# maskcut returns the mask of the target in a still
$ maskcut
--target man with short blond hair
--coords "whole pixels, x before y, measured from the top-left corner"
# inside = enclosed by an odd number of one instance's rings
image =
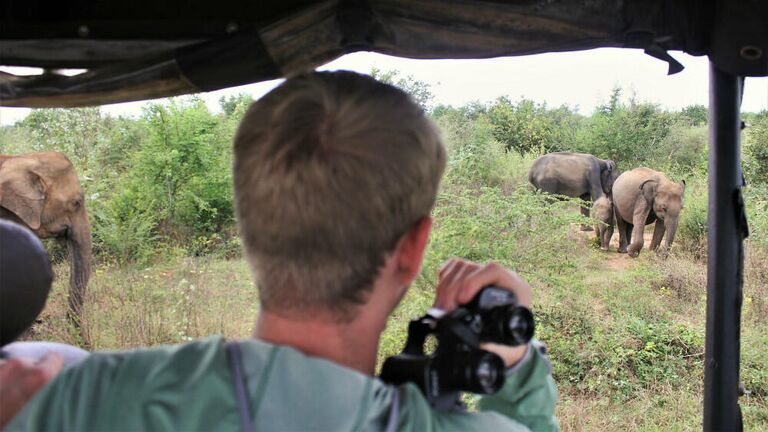
[[[80,365],[63,373],[17,416],[8,429],[49,430],[287,430],[418,430],[558,430],[553,411],[557,393],[544,354],[530,346],[488,346],[509,368],[505,385],[497,394],[481,398],[478,413],[435,411],[414,384],[391,386],[374,377],[379,340],[388,319],[419,272],[432,224],[430,214],[447,158],[435,126],[404,92],[368,77],[348,72],[323,73],[293,77],[254,104],[244,117],[235,139],[234,185],[239,225],[247,258],[260,293],[261,309],[252,339],[227,343],[219,336],[181,345],[122,353],[96,354]],[[532,307],[531,287],[517,275],[496,264],[481,265],[456,258],[442,267],[436,289],[435,306],[448,311],[472,299],[484,286],[493,285],[514,292],[521,306]]]
[[[362,303],[387,253],[391,251],[400,237],[418,221],[429,215],[435,201],[438,185],[446,163],[446,155],[435,124],[401,91],[350,71],[332,74],[313,74],[290,80],[252,106],[245,115],[234,141],[235,162],[234,177],[237,212],[243,244],[260,290],[260,300],[264,309],[303,314],[320,306],[346,320],[354,306]]]

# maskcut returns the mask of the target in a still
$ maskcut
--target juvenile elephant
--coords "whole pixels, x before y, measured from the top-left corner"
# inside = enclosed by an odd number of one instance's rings
[[[586,201],[594,202],[599,198],[610,193],[618,174],[615,161],[600,159],[590,154],[565,152],[556,152],[544,155],[536,159],[529,171],[528,178],[530,183],[538,189],[549,193],[581,198]],[[589,209],[582,207],[581,212],[585,217],[589,217]],[[583,230],[590,230],[590,227],[582,227]]]
[[[15,156],[9,155],[0,155],[0,218],[8,219],[26,226],[41,238],[56,238],[67,244],[71,263],[69,301],[70,316],[77,321],[80,317],[83,300],[91,270],[90,266],[92,249],[91,230],[85,206],[84,195],[73,166],[64,154],[57,152],[42,152]]]
[[[643,235],[645,225],[656,222],[651,245],[651,250],[656,250],[660,244],[666,231],[665,249],[669,249],[674,239],[682,207],[685,188],[685,181],[677,183],[670,180],[662,173],[648,168],[640,167],[624,173],[616,180],[613,189],[614,206],[617,225],[620,237],[619,253],[627,253],[634,258],[639,254],[644,242]]]
[[[596,236],[600,244],[601,250],[606,251],[609,249],[609,244],[614,232],[614,213],[613,202],[610,195],[601,197],[594,202],[592,209],[592,218],[602,222],[595,225]]]

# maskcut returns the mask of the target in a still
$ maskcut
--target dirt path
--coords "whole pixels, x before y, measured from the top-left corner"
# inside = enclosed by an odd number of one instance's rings
[[[613,318],[610,312],[601,299],[601,295],[607,286],[613,285],[623,277],[624,272],[632,268],[636,265],[635,259],[624,253],[618,253],[619,241],[619,236],[618,232],[614,232],[608,251],[600,251],[602,256],[600,267],[594,271],[587,274],[584,279],[585,285],[594,291],[592,299],[592,304],[596,313],[606,322],[612,322]],[[595,235],[595,231],[580,231],[578,225],[574,225],[573,229],[586,246],[594,241]],[[644,233],[644,250],[649,247],[653,233],[653,224]]]
[[[634,259],[625,253],[618,253],[619,241],[619,233],[615,231],[609,246],[609,251],[603,253],[605,256],[603,260],[604,268],[616,271],[617,270],[626,270],[632,265]],[[644,232],[644,240],[643,251],[647,250],[650,246],[653,235],[653,225],[649,225]],[[595,238],[595,231],[578,231],[579,236],[586,242],[590,242]]]

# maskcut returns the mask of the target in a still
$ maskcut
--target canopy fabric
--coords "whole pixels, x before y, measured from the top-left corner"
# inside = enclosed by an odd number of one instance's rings
[[[371,51],[409,58],[482,58],[609,47],[644,48],[648,54],[669,62],[670,74],[683,69],[667,51],[678,50],[694,55],[707,55],[719,69],[739,76],[768,76],[768,3],[748,0],[577,0],[472,1],[468,0],[294,0],[247,2],[234,0],[200,1],[181,0],[117,2],[63,0],[54,4],[40,0],[6,0],[0,4],[0,65],[46,68],[43,75],[22,76],[0,71],[0,106],[67,107],[115,103],[207,91],[283,77],[310,70],[352,51]],[[59,69],[80,68],[88,70],[76,76],[63,75]]]

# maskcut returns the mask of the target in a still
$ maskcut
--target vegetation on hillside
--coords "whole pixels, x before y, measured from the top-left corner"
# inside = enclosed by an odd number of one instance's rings
[[[429,87],[409,77],[378,71],[378,76],[412,92],[440,126],[451,155],[434,214],[436,223],[421,275],[390,322],[381,342],[381,358],[396,353],[403,347],[408,320],[422,314],[431,305],[438,266],[449,257],[458,256],[480,261],[494,260],[517,270],[534,285],[538,337],[548,344],[561,396],[559,414],[564,430],[700,430],[706,298],[706,107],[693,105],[675,113],[621,94],[620,88],[589,116],[566,106],[553,108],[533,101],[501,98],[487,104],[474,103],[459,107],[434,105]],[[112,118],[96,108],[33,111],[29,117],[14,126],[0,129],[0,154],[54,149],[66,152],[78,169],[87,195],[98,265],[90,285],[85,321],[95,347],[109,349],[178,342],[214,333],[245,338],[258,311],[256,291],[240,255],[232,211],[231,174],[231,138],[250,98],[245,95],[221,99],[221,113],[212,113],[198,97],[183,97],[148,104],[139,118]],[[665,260],[645,249],[638,259],[599,251],[591,237],[575,229],[582,221],[572,202],[550,203],[527,186],[527,170],[538,155],[557,150],[588,152],[616,160],[622,170],[645,165],[687,181],[685,204],[675,245]],[[768,429],[768,336],[765,332],[768,305],[768,111],[748,114],[743,142],[745,190],[751,233],[747,246],[742,333],[741,379],[748,394],[741,399],[747,430]],[[67,267],[60,264],[53,296],[36,331],[36,338],[78,343],[65,321]]]

